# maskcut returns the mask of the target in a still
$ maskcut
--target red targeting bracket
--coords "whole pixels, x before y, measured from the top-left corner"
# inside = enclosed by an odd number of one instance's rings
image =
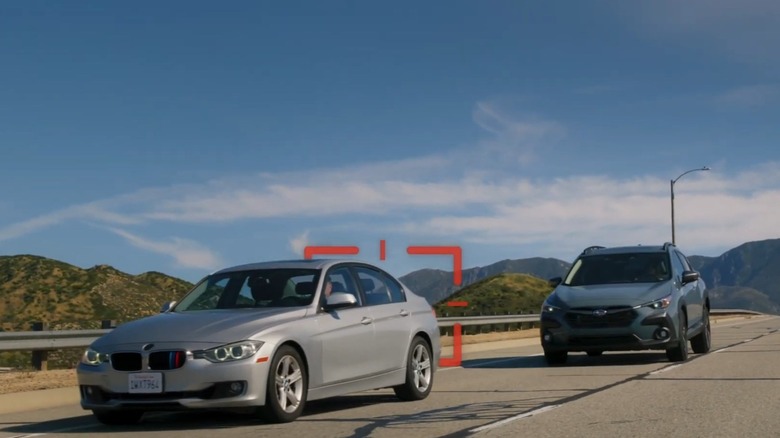
[[[359,247],[355,246],[306,246],[304,249],[304,259],[311,259],[315,255],[355,255],[359,254]]]
[[[453,256],[453,284],[460,286],[462,283],[462,250],[460,246],[409,246],[407,249],[407,253],[411,255],[449,255]]]
[[[453,356],[450,358],[440,358],[439,363],[439,367],[454,367],[461,366],[462,362],[462,327],[460,323],[455,323],[453,327]]]

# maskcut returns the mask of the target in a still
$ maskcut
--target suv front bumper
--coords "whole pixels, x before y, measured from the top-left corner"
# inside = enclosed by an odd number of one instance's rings
[[[677,319],[666,311],[640,308],[634,309],[635,317],[630,322],[622,321],[619,326],[609,326],[609,322],[600,325],[590,318],[585,326],[577,326],[576,319],[572,317],[572,313],[563,310],[553,313],[542,313],[540,331],[541,343],[545,351],[549,352],[564,351],[621,351],[644,350],[663,350],[679,344],[679,332],[675,323]]]

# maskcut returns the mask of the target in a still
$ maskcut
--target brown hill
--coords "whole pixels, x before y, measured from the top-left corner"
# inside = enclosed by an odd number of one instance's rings
[[[136,276],[124,273],[106,265],[100,265],[84,269],[62,262],[32,255],[0,256],[0,316],[3,322],[2,329],[8,331],[22,331],[31,329],[31,323],[38,321],[45,322],[53,329],[80,328],[99,328],[101,320],[114,320],[122,322],[157,313],[164,302],[178,299],[192,287],[191,283],[155,272],[144,273]]]

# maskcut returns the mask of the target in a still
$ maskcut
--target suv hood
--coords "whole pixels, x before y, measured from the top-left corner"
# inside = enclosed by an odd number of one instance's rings
[[[567,286],[561,285],[556,288],[554,293],[568,308],[585,307],[638,306],[664,297],[672,293],[671,280],[657,283],[633,283],[579,286]]]
[[[294,308],[282,308],[280,309],[248,309],[214,310],[191,312],[173,312],[160,314],[123,324],[97,340],[92,344],[94,348],[111,345],[145,343],[153,342],[160,343],[202,343],[219,345],[248,339],[259,332],[273,326],[302,318],[306,315],[308,309]]]

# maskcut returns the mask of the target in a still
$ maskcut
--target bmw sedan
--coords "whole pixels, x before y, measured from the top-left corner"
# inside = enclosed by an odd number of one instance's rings
[[[92,411],[97,419],[106,424],[130,424],[139,421],[145,412],[176,409],[251,408],[267,422],[291,422],[301,414],[307,401],[372,389],[391,388],[401,400],[422,400],[430,393],[440,354],[439,328],[431,306],[389,274],[370,264],[344,260],[304,260],[257,263],[224,269],[204,278],[179,302],[166,305],[162,313],[124,324],[89,345],[77,369],[82,408]]]

